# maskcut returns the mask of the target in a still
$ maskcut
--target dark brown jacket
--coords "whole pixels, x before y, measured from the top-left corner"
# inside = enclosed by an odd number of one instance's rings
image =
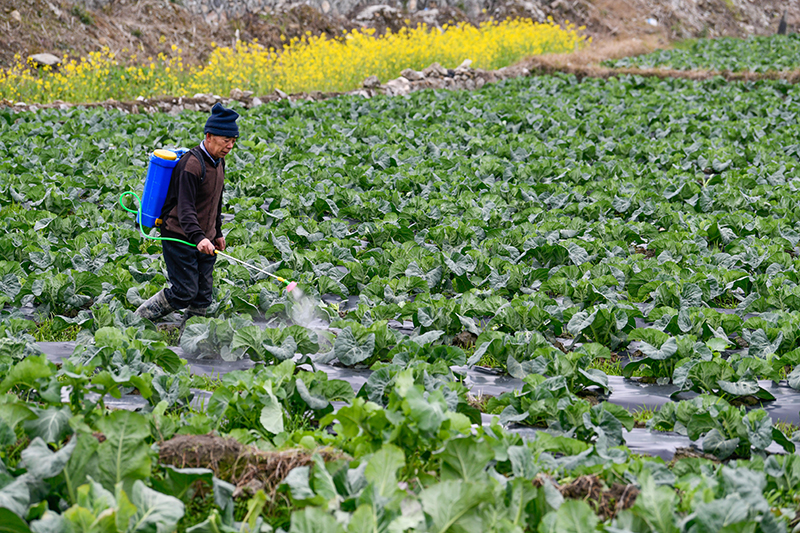
[[[203,152],[201,147],[191,153],[184,155],[173,170],[167,195],[161,216],[163,223],[161,229],[162,236],[188,240],[196,245],[205,238],[213,241],[222,236],[221,226],[222,222],[221,212],[224,183],[224,160],[220,159],[216,163]],[[205,165],[205,176],[201,182],[202,167],[195,153],[202,153]]]

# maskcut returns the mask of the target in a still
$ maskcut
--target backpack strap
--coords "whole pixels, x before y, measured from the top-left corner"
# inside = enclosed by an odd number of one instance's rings
[[[206,167],[203,155],[202,148],[198,145],[186,153],[192,154],[199,160],[201,167],[200,184],[204,181],[206,173]]]

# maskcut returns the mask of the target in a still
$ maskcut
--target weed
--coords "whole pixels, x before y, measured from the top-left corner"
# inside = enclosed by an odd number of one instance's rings
[[[486,411],[486,406],[490,397],[479,392],[478,396],[474,396],[470,391],[467,395],[467,401],[470,406],[477,409],[483,413],[487,412]]]
[[[285,431],[288,433],[292,433],[298,431],[312,431],[316,429],[309,418],[303,414],[297,413],[290,413],[286,420]]]
[[[790,438],[795,432],[800,431],[800,426],[790,422],[778,421],[773,425]]]
[[[183,533],[188,529],[204,521],[215,506],[213,494],[209,491],[201,496],[197,496],[191,500],[186,504],[184,516],[177,525],[177,533]]]
[[[698,39],[692,38],[686,38],[688,39],[683,39],[673,42],[673,49],[684,50],[689,50],[697,43]]]
[[[169,346],[179,346],[180,342],[181,330],[177,327],[172,326],[168,326],[159,329],[162,336],[163,342]]]
[[[616,357],[608,358],[609,359],[597,357],[591,362],[589,366],[590,369],[597,369],[603,371],[606,375],[618,376],[622,376],[622,368],[620,359]]]
[[[34,337],[37,342],[67,342],[76,340],[77,334],[81,331],[81,327],[77,325],[72,325],[64,329],[58,330],[54,330],[53,325],[53,318],[45,320],[39,324],[33,334]]]
[[[211,391],[215,391],[222,385],[222,381],[219,375],[192,375],[191,387],[203,390]]]
[[[653,417],[655,413],[655,410],[649,407],[641,407],[630,413],[633,415],[635,423],[637,427],[644,427],[645,423]]]
[[[505,369],[505,363],[500,361],[493,355],[487,352],[481,358],[478,363],[478,365],[490,368],[501,369]]]
[[[27,448],[30,443],[28,437],[23,434],[15,443],[6,447],[0,452],[0,456],[2,456],[4,464],[9,468],[15,468],[17,464],[21,459],[21,453]]]
[[[740,302],[733,297],[729,295],[721,295],[713,300],[712,303],[716,306],[723,308],[732,309],[737,307]]]
[[[94,26],[95,22],[93,16],[79,5],[74,5],[71,10],[71,14],[80,20],[83,24],[88,25]]]

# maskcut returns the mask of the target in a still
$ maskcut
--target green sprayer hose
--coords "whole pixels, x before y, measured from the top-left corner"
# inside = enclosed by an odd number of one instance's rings
[[[139,221],[142,221],[141,206],[141,199],[134,191],[126,191],[120,195],[119,202],[123,209],[129,212],[137,215]],[[239,263],[247,267],[269,276],[287,285],[287,291],[290,292],[298,285],[296,283],[256,267],[247,263],[215,249],[215,254],[220,255]],[[179,239],[167,237],[154,237],[149,235],[144,232],[142,224],[138,224],[141,235],[146,239],[158,241],[171,241],[181,243],[196,249],[196,245],[192,243]],[[124,205],[123,198],[128,195],[135,197],[139,208],[135,210],[130,209]]]
[[[141,199],[134,191],[126,191],[120,195],[119,202],[123,209],[129,212],[137,215],[139,221],[142,221],[141,206]],[[141,223],[138,224],[141,235],[146,239],[158,241],[172,241],[184,244],[194,248],[197,248],[194,244],[180,239],[165,237],[155,237],[148,235],[143,231],[143,227]],[[123,202],[123,198],[128,195],[130,195],[136,198],[138,210],[133,210],[126,207]]]

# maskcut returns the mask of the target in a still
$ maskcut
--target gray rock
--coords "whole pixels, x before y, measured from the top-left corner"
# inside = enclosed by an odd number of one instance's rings
[[[260,98],[256,97],[254,98],[253,98],[250,104],[250,107],[253,108],[257,107],[263,104],[262,100]]]
[[[57,7],[50,2],[46,2],[47,5],[55,15],[59,20],[62,16],[62,11]]]
[[[251,91],[243,91],[238,88],[233,88],[230,93],[230,98],[236,100],[242,100],[250,98],[254,93]]]
[[[209,105],[213,105],[219,98],[219,97],[209,93],[208,94],[200,93],[194,94],[194,98],[199,100],[205,104]]]
[[[437,19],[439,13],[439,9],[433,8],[435,9],[427,9],[418,13],[421,17],[425,23],[430,26],[438,26]]]
[[[456,71],[463,70],[471,70],[471,65],[473,61],[470,59],[465,59],[456,69]]]
[[[356,16],[356,20],[369,20],[373,18],[377,13],[382,12],[386,14],[394,14],[398,13],[398,10],[387,5],[382,4],[380,5],[376,5],[370,6],[364,9]]]
[[[424,78],[421,72],[415,70],[410,68],[405,68],[401,73],[401,75],[410,81],[418,81]]]
[[[439,78],[447,76],[448,71],[437,62],[434,62],[429,66],[425,68],[422,72],[423,76],[428,77],[437,77]]]
[[[41,53],[30,56],[29,55],[29,59],[35,63],[40,66],[48,66],[53,67],[61,64],[61,59],[53,54],[47,53]]]
[[[283,91],[279,89],[275,89],[275,94],[281,99],[285,99],[289,98],[289,95]]]
[[[411,91],[411,84],[408,79],[402,76],[396,79],[391,80],[382,87],[384,94],[392,96],[397,96],[409,94]]]
[[[381,82],[375,75],[371,75],[362,82],[362,87],[369,89],[373,89],[377,88],[381,86]]]

